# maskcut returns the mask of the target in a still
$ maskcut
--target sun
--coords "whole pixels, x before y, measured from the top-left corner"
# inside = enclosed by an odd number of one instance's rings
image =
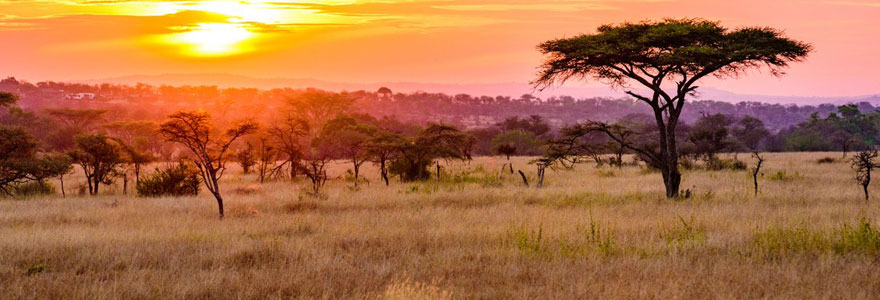
[[[165,10],[176,11],[203,11],[228,16],[227,20],[219,22],[208,22],[173,28],[178,32],[167,34],[161,37],[162,43],[180,47],[184,55],[198,57],[213,57],[230,56],[245,53],[254,50],[251,42],[261,35],[255,28],[263,24],[276,24],[283,21],[284,16],[282,11],[272,3],[261,1],[195,1],[186,3],[165,3]]]
[[[175,33],[166,37],[167,42],[182,46],[185,54],[192,56],[210,57],[234,55],[251,51],[246,42],[254,38],[256,34],[248,30],[243,24],[227,23],[202,23],[190,28],[186,28],[186,32]]]

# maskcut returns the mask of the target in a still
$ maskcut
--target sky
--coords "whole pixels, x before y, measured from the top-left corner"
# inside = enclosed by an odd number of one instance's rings
[[[880,94],[880,0],[750,0],[728,1],[702,0],[552,0],[548,1],[494,0],[477,1],[433,0],[227,1],[0,0],[0,76],[12,76],[28,80],[88,80],[133,75],[179,74],[232,74],[265,78],[308,78],[340,82],[413,82],[465,84],[488,83],[526,83],[534,79],[543,58],[535,46],[546,40],[594,32],[598,25],[665,18],[702,18],[720,21],[725,27],[768,26],[783,30],[788,37],[811,43],[816,49],[804,63],[794,64],[782,78],[771,77],[767,72],[755,71],[735,79],[708,79],[701,85],[743,94],[828,97]],[[599,87],[597,82],[570,82],[570,86]]]

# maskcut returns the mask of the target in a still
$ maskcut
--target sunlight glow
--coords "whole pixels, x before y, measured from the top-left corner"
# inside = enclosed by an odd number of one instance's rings
[[[268,24],[281,22],[284,17],[281,9],[263,1],[202,1],[192,4],[184,5],[180,8],[194,10],[215,13],[233,17],[236,21],[249,22],[256,22]]]
[[[251,32],[241,24],[219,23],[202,23],[193,28],[189,31],[173,34],[168,37],[168,41],[174,44],[184,45],[185,49],[184,53],[193,56],[201,56],[205,57],[216,56],[225,56],[243,53],[249,50],[244,43],[257,35]]]

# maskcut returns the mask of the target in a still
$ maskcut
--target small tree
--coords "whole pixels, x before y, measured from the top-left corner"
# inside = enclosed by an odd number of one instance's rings
[[[83,170],[87,180],[90,195],[98,195],[100,184],[110,185],[121,172],[117,169],[125,162],[122,152],[122,147],[115,141],[102,134],[89,134],[75,137],[76,148],[68,153],[74,163],[79,165]]]
[[[380,171],[380,175],[386,186],[390,185],[389,180],[387,163],[395,158],[398,152],[398,149],[404,145],[404,138],[399,135],[389,132],[383,132],[385,131],[376,133],[368,142],[367,147],[368,156],[378,165]]]
[[[261,184],[265,182],[264,181],[267,177],[271,177],[274,172],[279,155],[279,153],[275,147],[268,141],[268,137],[264,136],[260,136],[258,139],[258,143],[259,147],[257,151],[257,170]]]
[[[322,140],[315,138],[310,143],[303,154],[301,168],[304,174],[310,181],[312,185],[312,196],[320,196],[320,190],[325,184],[328,178],[326,170],[327,163],[331,161],[334,156],[336,156],[334,149]]]
[[[717,160],[717,154],[722,151],[728,149],[733,145],[733,141],[729,137],[729,132],[728,128],[734,121],[728,116],[723,114],[707,114],[698,119],[691,129],[688,139],[694,144],[697,156],[703,156],[707,162],[712,162]]]
[[[414,138],[403,142],[398,149],[398,154],[388,167],[391,173],[400,175],[403,181],[425,180],[431,177],[428,168],[434,164],[436,159],[455,159],[466,160],[470,158],[468,150],[473,144],[473,138],[452,126],[440,124],[430,124],[425,128]]]
[[[756,197],[758,194],[758,176],[765,160],[765,159],[759,152],[755,151],[752,155],[757,160],[756,165],[752,170],[753,179],[754,185],[754,191]]]
[[[852,159],[852,165],[856,172],[855,180],[863,187],[866,202],[869,200],[869,189],[868,189],[871,179],[871,171],[879,165],[876,161],[878,154],[878,150],[873,148],[868,150],[857,153]]]
[[[586,157],[591,157],[599,163],[601,154],[608,152],[615,153],[617,161],[622,161],[623,149],[628,148],[637,149],[631,139],[634,133],[630,129],[618,124],[610,125],[600,122],[589,121],[564,127],[560,132],[560,137],[549,141],[544,158],[540,161],[546,166],[557,164],[567,168],[572,168]],[[611,141],[607,141],[601,137],[607,137]]]
[[[217,201],[220,217],[224,218],[223,200],[220,189],[219,182],[225,172],[228,159],[228,152],[232,144],[238,139],[257,130],[257,125],[249,121],[234,125],[221,134],[215,127],[210,124],[210,118],[208,114],[200,112],[179,112],[169,116],[168,120],[161,124],[159,132],[166,140],[184,145],[191,153],[194,162],[199,170],[202,180]]]
[[[514,129],[497,135],[491,140],[493,149],[496,154],[503,155],[509,160],[510,157],[518,154],[529,155],[539,154],[538,144],[539,144],[538,140],[533,132],[519,129]]]
[[[307,121],[296,118],[293,114],[288,114],[283,120],[276,122],[269,128],[267,132],[273,146],[282,156],[283,162],[275,169],[282,169],[286,166],[288,169],[288,173],[291,180],[295,179],[297,170],[300,166],[300,161],[303,157],[305,152],[304,148],[311,131],[310,127]]]
[[[252,169],[257,163],[257,159],[255,156],[255,150],[253,144],[250,142],[246,142],[244,147],[238,150],[236,154],[235,153],[235,158],[242,168],[244,174],[250,174]]]
[[[348,160],[353,165],[354,186],[358,186],[360,167],[369,159],[368,150],[370,140],[377,130],[375,127],[364,124],[360,124],[354,119],[350,117],[340,115],[328,122],[321,131],[318,139],[321,147],[334,149],[333,153],[335,158]]]
[[[62,176],[71,171],[71,163],[67,155],[41,155],[37,150],[37,143],[31,135],[22,129],[0,126],[0,192],[13,197],[12,189],[14,186],[32,181],[42,181],[47,178]],[[62,192],[63,190],[63,178],[62,180]]]

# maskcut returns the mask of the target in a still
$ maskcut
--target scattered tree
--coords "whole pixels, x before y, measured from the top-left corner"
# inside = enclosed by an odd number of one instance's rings
[[[354,186],[358,186],[360,167],[369,159],[368,152],[370,140],[377,130],[374,126],[358,123],[354,118],[342,115],[340,115],[328,122],[323,128],[317,139],[324,149],[331,149],[335,150],[331,154],[335,158],[348,160],[353,165]]]
[[[758,194],[758,176],[765,160],[765,159],[759,152],[755,151],[756,152],[753,152],[752,156],[757,160],[756,165],[752,170],[752,174],[754,185],[754,192],[756,197]]]
[[[244,147],[238,150],[235,155],[235,158],[242,168],[244,174],[250,174],[252,169],[257,163],[257,159],[255,156],[255,152],[253,144],[250,142],[246,142]]]
[[[388,187],[389,181],[387,162],[395,158],[400,148],[405,146],[404,138],[397,134],[383,131],[377,133],[368,141],[367,148],[368,156],[376,163],[379,168],[381,177]]]
[[[878,167],[878,164],[876,160],[878,156],[878,150],[874,148],[857,153],[852,159],[852,165],[856,172],[855,180],[863,187],[866,202],[869,200],[869,187],[871,180],[871,173],[874,168]]]
[[[97,195],[101,184],[108,185],[113,184],[115,177],[122,173],[118,169],[125,161],[122,152],[122,147],[112,139],[102,134],[88,134],[75,137],[76,147],[68,153],[73,162],[81,167],[86,177],[90,195]]]
[[[211,123],[209,115],[201,112],[178,112],[169,116],[167,121],[161,124],[159,132],[166,140],[184,145],[191,153],[194,162],[199,170],[202,180],[217,201],[220,218],[224,218],[223,200],[220,189],[219,182],[225,171],[228,158],[228,152],[232,144],[238,139],[257,130],[257,125],[249,121],[234,125],[221,134]]]

